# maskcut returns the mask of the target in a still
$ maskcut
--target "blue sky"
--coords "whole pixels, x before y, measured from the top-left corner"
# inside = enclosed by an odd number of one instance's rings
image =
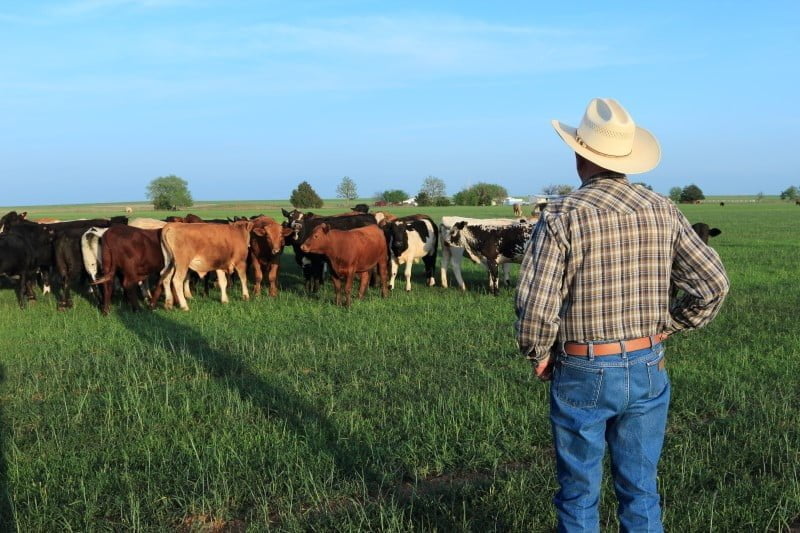
[[[451,194],[472,183],[486,181],[502,184],[513,194],[534,194],[550,183],[577,183],[572,155],[549,126],[553,117],[576,126],[592,96],[613,97],[625,105],[639,125],[654,131],[662,146],[662,164],[639,178],[665,193],[671,186],[696,183],[708,194],[775,194],[800,180],[794,157],[799,145],[798,76],[800,69],[800,2],[444,2],[177,0],[71,0],[48,2],[1,0],[0,11],[0,206],[143,200],[146,184],[157,176],[176,174],[186,179],[196,200],[287,198],[299,181],[308,180],[323,197],[332,197],[343,175],[353,178],[362,197],[393,187],[414,193],[428,174],[444,179]]]

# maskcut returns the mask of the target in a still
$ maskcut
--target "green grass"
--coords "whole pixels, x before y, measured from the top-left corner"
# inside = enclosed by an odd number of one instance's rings
[[[415,268],[413,293],[396,292],[384,301],[372,290],[349,309],[335,308],[329,283],[317,298],[305,295],[293,259],[285,256],[280,297],[242,301],[238,286],[230,290],[231,303],[223,307],[216,294],[190,302],[191,312],[129,313],[118,304],[107,318],[78,296],[73,310],[59,313],[49,295],[20,312],[11,289],[0,290],[0,513],[5,529],[23,531],[182,530],[186,531],[249,530],[550,531],[556,520],[550,499],[556,489],[545,385],[532,378],[528,364],[517,356],[513,334],[513,292],[505,289],[498,298],[485,294],[485,273],[465,263],[468,292],[423,286],[420,266]],[[723,234],[712,241],[727,266],[733,289],[719,317],[708,327],[667,341],[673,400],[660,475],[666,528],[673,531],[779,531],[800,518],[800,353],[798,261],[800,254],[800,207],[775,203],[684,206],[688,218],[722,228]],[[389,209],[400,214],[423,211],[437,218],[445,214],[510,216],[510,207]],[[277,217],[281,209],[267,203],[220,205],[201,210],[208,217],[264,212]],[[616,529],[613,489],[607,482],[602,497],[603,527]],[[62,216],[62,212],[91,216],[103,211],[89,206],[63,206],[40,216]]]

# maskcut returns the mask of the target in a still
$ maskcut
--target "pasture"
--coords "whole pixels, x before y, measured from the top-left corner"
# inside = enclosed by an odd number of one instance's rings
[[[76,296],[74,309],[58,313],[51,295],[21,311],[7,282],[0,294],[0,529],[23,532],[64,530],[293,531],[550,531],[556,521],[551,499],[556,488],[545,385],[533,378],[528,364],[518,356],[513,335],[513,289],[502,289],[496,298],[486,293],[486,272],[464,261],[468,292],[438,287],[430,288],[423,286],[421,265],[415,266],[412,293],[397,290],[385,301],[374,288],[348,309],[334,307],[331,283],[317,296],[307,296],[289,247],[284,253],[280,295],[243,302],[238,287],[229,291],[232,303],[223,307],[216,292],[194,300],[191,311],[128,312],[117,302],[106,318],[87,300]],[[681,206],[691,222],[703,221],[724,231],[710,242],[723,258],[733,286],[719,317],[708,327],[667,340],[667,360],[674,393],[659,479],[667,531],[783,531],[800,527],[800,207],[782,203]],[[281,221],[279,204],[248,203],[192,209],[203,217],[265,213]],[[443,215],[510,216],[511,207],[389,209],[396,214],[425,212],[438,221]],[[120,213],[125,207],[50,206],[29,216],[106,216]],[[606,529],[616,530],[613,487],[606,483],[600,508]]]

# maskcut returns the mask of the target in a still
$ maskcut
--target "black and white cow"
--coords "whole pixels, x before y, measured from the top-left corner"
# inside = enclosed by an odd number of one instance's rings
[[[101,242],[101,237],[109,228],[103,228],[91,227],[81,237],[81,253],[85,270],[89,275],[91,281],[97,281],[99,269],[102,267]]]
[[[428,287],[435,285],[434,271],[438,246],[438,228],[431,218],[425,215],[413,215],[400,218],[386,223],[384,230],[389,240],[389,246],[391,261],[391,275],[388,288],[393,289],[396,276],[401,264],[405,264],[405,291],[411,291],[411,280],[412,264],[422,259],[425,266],[425,273]]]
[[[486,265],[489,275],[489,290],[494,294],[499,293],[499,286],[498,265],[508,263],[521,263],[525,249],[534,227],[531,223],[517,223],[504,226],[492,226],[481,224],[470,224],[465,221],[460,221],[453,225],[449,234],[449,241],[454,245],[463,247],[468,256],[475,262]]]
[[[516,223],[525,223],[526,219],[522,218],[510,219],[504,218],[482,219],[453,216],[444,216],[439,227],[442,252],[442,259],[440,273],[441,286],[447,289],[448,285],[447,269],[450,264],[456,279],[457,285],[462,291],[466,289],[461,270],[461,263],[465,249],[450,242],[450,232],[454,224],[464,221],[470,224],[480,224],[486,226],[505,226]],[[505,284],[509,284],[510,263],[502,263]]]

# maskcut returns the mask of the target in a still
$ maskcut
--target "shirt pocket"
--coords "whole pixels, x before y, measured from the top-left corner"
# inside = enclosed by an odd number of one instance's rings
[[[589,368],[570,364],[559,360],[556,368],[553,385],[554,392],[558,399],[573,407],[580,408],[596,408],[602,385],[603,377],[603,368]]]

